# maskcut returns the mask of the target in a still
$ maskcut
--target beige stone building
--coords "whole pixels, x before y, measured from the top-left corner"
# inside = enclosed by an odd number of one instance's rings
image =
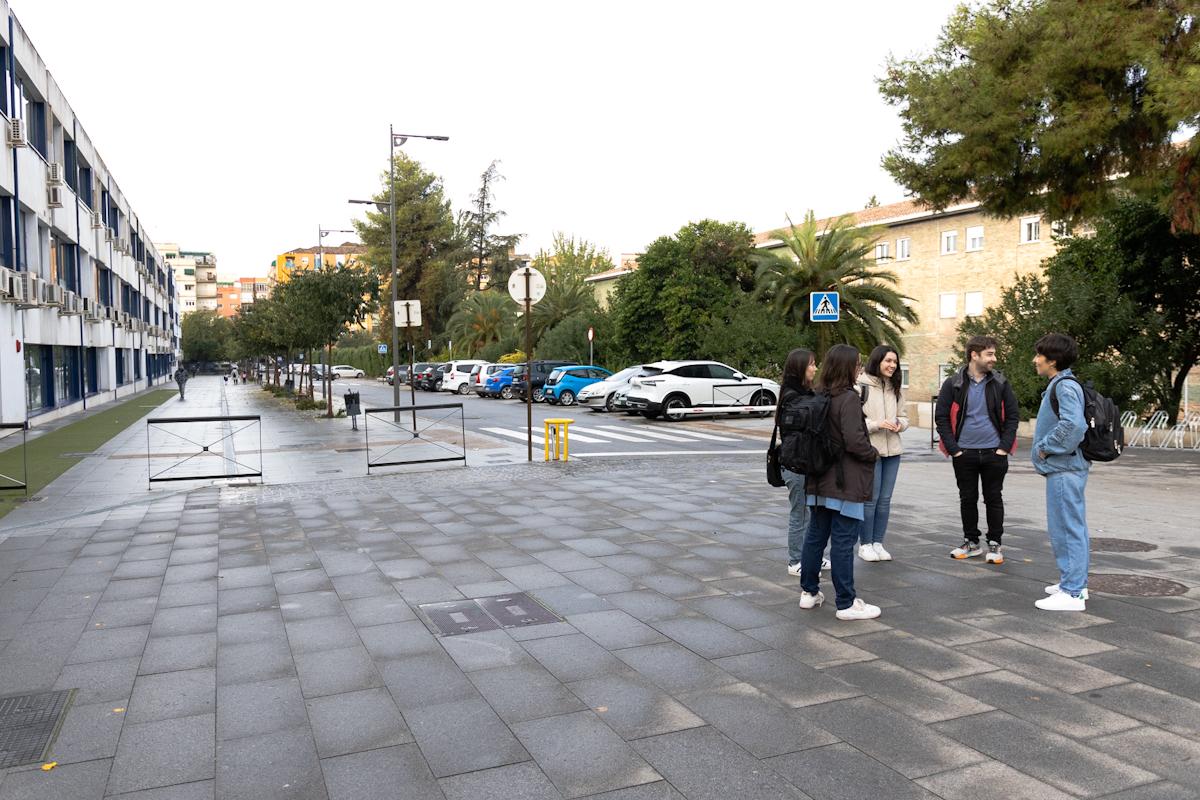
[[[863,210],[850,215],[858,226],[880,228],[880,236],[876,242],[876,258],[898,274],[900,292],[909,297],[920,322],[908,328],[902,338],[905,352],[902,368],[910,401],[926,403],[937,390],[944,375],[963,364],[963,357],[956,347],[957,328],[966,317],[982,315],[987,308],[999,302],[1003,289],[1012,284],[1016,276],[1041,270],[1041,262],[1056,251],[1049,224],[1036,215],[1012,219],[999,219],[985,215],[976,203],[961,204],[936,213],[912,200]],[[783,246],[774,231],[756,235],[757,246],[770,249]]]

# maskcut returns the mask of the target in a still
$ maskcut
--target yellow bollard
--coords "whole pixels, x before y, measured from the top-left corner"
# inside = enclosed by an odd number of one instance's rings
[[[549,418],[544,421],[544,452],[546,461],[552,460],[551,437],[554,439],[553,460],[567,461],[569,457],[569,426],[575,420],[564,418]]]

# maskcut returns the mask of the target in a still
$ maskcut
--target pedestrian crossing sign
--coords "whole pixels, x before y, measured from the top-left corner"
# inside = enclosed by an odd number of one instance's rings
[[[835,291],[810,292],[810,321],[815,322],[840,322],[840,302],[839,293]]]

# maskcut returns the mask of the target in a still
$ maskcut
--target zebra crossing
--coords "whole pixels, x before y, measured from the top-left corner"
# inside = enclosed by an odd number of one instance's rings
[[[582,425],[572,424],[569,429],[571,456],[575,457],[743,453],[760,453],[766,450],[766,442],[759,436],[737,432],[716,433],[685,425],[671,424],[667,430],[645,424],[592,423]],[[504,439],[525,442],[528,434],[523,427],[482,426],[479,431]],[[535,427],[532,438],[535,444],[544,446],[543,432]],[[629,445],[642,445],[635,448]]]

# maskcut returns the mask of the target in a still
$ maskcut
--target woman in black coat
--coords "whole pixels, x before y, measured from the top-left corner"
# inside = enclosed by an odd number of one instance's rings
[[[806,476],[807,503],[812,511],[802,553],[800,608],[810,609],[822,605],[825,596],[819,590],[820,556],[829,542],[833,582],[836,593],[837,618],[843,620],[871,619],[881,615],[878,607],[864,603],[854,592],[853,555],[864,513],[864,504],[872,498],[874,466],[878,453],[870,442],[859,396],[853,389],[862,366],[858,351],[849,345],[840,344],[831,348],[823,359],[817,390],[830,396],[830,404],[826,421],[830,439],[842,452],[841,459],[823,474]]]

